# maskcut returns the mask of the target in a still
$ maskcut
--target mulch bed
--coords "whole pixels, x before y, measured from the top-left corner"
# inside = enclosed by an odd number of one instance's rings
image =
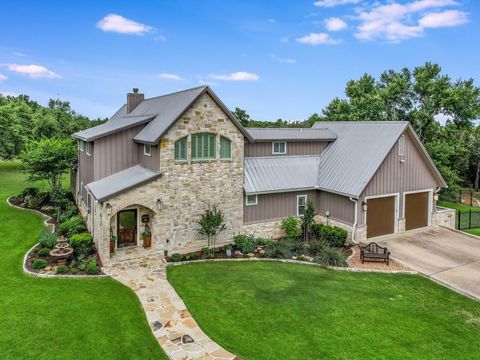
[[[360,259],[360,246],[356,245],[351,247],[355,249],[355,254],[349,261],[351,268],[362,269],[387,270],[412,270],[407,267],[395,261],[390,258],[388,267],[386,263],[378,261],[365,261],[363,265]]]

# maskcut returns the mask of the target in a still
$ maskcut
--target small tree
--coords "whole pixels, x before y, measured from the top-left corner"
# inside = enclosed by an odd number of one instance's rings
[[[200,226],[199,233],[202,235],[207,237],[208,247],[208,255],[213,256],[215,251],[216,241],[218,234],[226,228],[224,221],[224,214],[213,205],[212,207],[209,206],[198,222]]]
[[[302,229],[305,243],[308,244],[310,234],[312,233],[312,227],[315,223],[314,218],[316,214],[315,208],[312,202],[308,201],[305,209],[303,213],[302,222]]]
[[[20,158],[26,170],[29,174],[28,181],[34,181],[44,180],[48,181],[53,193],[59,193],[61,189],[63,176],[67,170],[69,170],[76,159],[77,153],[76,149],[72,140],[68,139],[63,139],[51,138],[29,143],[21,154]]]

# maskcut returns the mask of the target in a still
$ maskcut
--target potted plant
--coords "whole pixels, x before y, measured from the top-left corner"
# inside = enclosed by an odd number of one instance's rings
[[[114,253],[117,237],[113,235],[112,234],[110,241],[110,253]]]
[[[142,233],[142,235],[144,242],[144,248],[149,248],[151,245],[151,235],[150,231],[146,230]]]

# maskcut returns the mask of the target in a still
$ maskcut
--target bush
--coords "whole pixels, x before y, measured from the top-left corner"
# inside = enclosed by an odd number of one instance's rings
[[[287,238],[294,239],[301,237],[301,231],[298,218],[291,216],[284,219],[282,221],[282,229],[285,230],[286,236]]]
[[[86,264],[85,272],[89,275],[96,275],[100,272],[100,268],[97,265],[96,260],[93,259]]]
[[[265,253],[266,257],[273,258],[290,258],[292,254],[288,243],[283,241],[273,241],[268,245],[266,246]]]
[[[86,228],[83,219],[79,216],[75,216],[64,222],[58,227],[57,232],[60,235],[67,236],[65,237],[69,238],[74,235],[82,232],[86,230]]]
[[[347,231],[341,228],[320,224],[315,224],[312,229],[314,234],[317,239],[322,240],[327,244],[334,247],[340,247],[345,245],[347,239],[348,233]]]
[[[323,248],[325,245],[326,244],[319,240],[315,240],[315,241],[310,242],[307,249],[310,256],[314,257],[318,255],[322,252]]]
[[[44,269],[48,264],[46,260],[42,259],[35,259],[34,261],[33,259],[32,266],[33,268],[38,270],[39,269]]]
[[[285,239],[279,241],[283,242],[288,247],[292,255],[300,255],[305,253],[305,243],[300,239]]]
[[[81,263],[78,267],[79,270],[81,271],[85,271],[87,266],[87,264],[85,263]]]
[[[318,254],[314,259],[315,262],[323,265],[330,266],[346,267],[347,265],[346,258],[344,254],[338,250],[329,246],[323,246],[321,250]]]
[[[39,250],[38,253],[39,256],[44,257],[48,256],[51,250],[52,249],[47,248],[43,248]]]
[[[77,274],[79,270],[77,269],[79,268],[73,267],[70,268],[70,273],[73,274]]]
[[[235,244],[239,251],[243,253],[251,253],[255,251],[256,249],[256,242],[254,237],[247,235],[238,235],[234,237],[234,240]]]
[[[92,251],[93,247],[93,238],[91,234],[87,233],[79,233],[81,234],[76,234],[72,236],[69,240],[69,244],[72,248],[77,256],[85,256],[89,255]]]
[[[30,208],[34,208],[38,209],[47,204],[50,200],[50,193],[46,192],[39,192],[34,195],[26,195],[25,197],[25,201],[26,207]]]
[[[201,256],[197,253],[192,253],[185,258],[188,260],[196,260]]]
[[[34,187],[26,187],[22,192],[21,196],[24,198],[28,196],[32,197],[33,198],[37,195],[39,191],[38,188]]]
[[[183,256],[181,254],[177,253],[173,254],[172,253],[171,257],[170,257],[173,262],[180,262],[182,260]]]
[[[59,216],[58,220],[60,223],[64,223],[65,222],[69,219],[77,215],[78,213],[77,207],[76,206],[73,202],[69,201],[69,202],[63,210]]]
[[[53,249],[54,247],[57,243],[57,239],[56,234],[51,232],[46,229],[42,231],[38,237],[38,241],[42,248]]]
[[[208,255],[209,252],[209,248],[207,247],[202,248],[201,250],[204,255]]]
[[[65,274],[69,271],[68,270],[67,266],[63,265],[58,265],[56,269],[56,274]]]

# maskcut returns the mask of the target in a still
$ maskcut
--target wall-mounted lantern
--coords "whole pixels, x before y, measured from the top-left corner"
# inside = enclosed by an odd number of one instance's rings
[[[160,210],[164,209],[164,204],[163,202],[159,197],[156,201],[157,209]]]
[[[439,199],[439,195],[438,194],[434,194],[433,197],[434,201],[438,201]]]
[[[110,203],[107,203],[106,206],[106,213],[107,215],[111,215],[112,211],[112,207]]]
[[[330,211],[328,210],[326,210],[325,215],[327,219],[327,225],[328,227],[328,223],[330,215]]]
[[[366,202],[364,202],[366,201],[362,202],[362,209],[363,211],[367,211],[368,207]]]

